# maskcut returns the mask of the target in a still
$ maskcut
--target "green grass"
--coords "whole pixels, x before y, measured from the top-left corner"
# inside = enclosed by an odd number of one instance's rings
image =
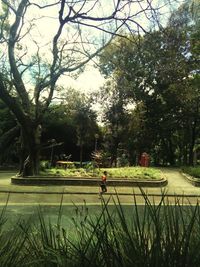
[[[40,208],[36,215],[37,221],[28,220],[24,221],[22,217],[10,230],[5,232],[6,216],[5,208],[0,217],[0,240],[1,244],[0,253],[0,266],[9,267],[23,267],[27,266],[36,267],[80,267],[133,267],[199,267],[200,257],[200,208],[198,204],[195,206],[188,206],[186,210],[181,204],[182,200],[179,198],[176,199],[173,206],[168,203],[167,197],[163,195],[163,197],[158,205],[152,204],[144,193],[145,204],[142,210],[138,207],[136,199],[133,194],[133,203],[132,208],[128,215],[120,203],[119,199],[115,202],[114,209],[110,210],[107,202],[102,201],[102,206],[99,207],[99,214],[91,217],[87,210],[87,206],[81,207],[76,207],[76,213],[72,219],[73,227],[62,223],[62,204],[60,208],[56,223],[44,219],[44,214]]]
[[[200,166],[198,167],[184,167],[183,166],[182,171],[194,177],[199,178],[200,178]]]
[[[114,168],[98,169],[94,169],[74,168],[70,168],[65,170],[60,168],[55,168],[47,169],[40,174],[44,175],[63,176],[75,177],[100,177],[105,169],[108,173],[108,178],[127,178],[132,179],[130,178],[137,179],[159,179],[163,176],[160,170],[153,168],[133,167],[122,167],[120,168]]]

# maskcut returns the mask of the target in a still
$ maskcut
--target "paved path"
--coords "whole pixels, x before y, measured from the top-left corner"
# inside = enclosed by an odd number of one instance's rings
[[[200,187],[196,187],[189,182],[181,173],[178,169],[173,169],[163,168],[162,170],[164,174],[168,181],[168,185],[166,187],[167,193],[170,194],[175,194],[177,195],[182,194],[187,195],[200,196]]]
[[[9,204],[18,204],[20,205],[24,203],[24,205],[43,204],[47,203],[50,205],[59,204],[63,194],[63,203],[66,205],[74,203],[84,203],[85,200],[92,204],[98,204],[102,201],[98,199],[99,188],[94,186],[48,186],[34,186],[14,185],[10,183],[10,178],[14,173],[5,173],[5,177],[0,179],[0,204],[4,205],[9,195]],[[163,193],[170,197],[174,200],[174,196],[181,196],[183,195],[187,197],[193,198],[193,202],[195,203],[198,197],[200,200],[200,188],[194,186],[187,181],[181,174],[178,169],[173,169],[163,168],[162,171],[168,181],[168,186],[161,188],[143,188],[144,192],[149,195],[149,197],[160,201],[161,196]],[[111,195],[117,202],[116,194],[117,192],[121,202],[126,203],[133,203],[133,191],[137,197],[138,201],[142,203],[144,200],[141,194],[141,190],[137,187],[130,188],[130,187],[115,187],[108,186],[108,193],[104,196],[106,201]]]
[[[85,203],[89,209],[92,209],[92,213],[99,210],[102,200],[98,198],[99,188],[94,186],[28,186],[14,185],[10,183],[10,178],[14,173],[6,173],[4,178],[0,178],[0,209],[5,206],[5,203],[8,202],[6,211],[9,218],[11,218],[11,222],[30,215],[32,216],[37,209],[39,205],[46,209],[47,215],[56,218],[61,201],[66,214],[68,216],[70,212],[78,206],[84,207]],[[166,169],[162,168],[163,173],[168,180],[168,185],[162,189],[158,188],[143,188],[144,192],[148,194],[148,200],[152,203],[159,204],[162,198],[163,191],[168,196],[164,200],[173,204],[178,201],[187,206],[190,205],[196,205],[197,201],[200,201],[200,188],[195,187],[186,180],[177,169]],[[145,201],[140,189],[136,187],[132,188],[124,187],[117,187],[115,188],[108,186],[108,193],[104,195],[104,200],[105,202],[109,201],[109,206],[119,202],[124,206],[128,206],[135,205],[135,200],[138,205],[144,205]],[[185,195],[186,197],[180,199],[180,196]],[[132,195],[134,191],[135,196]]]
[[[80,194],[78,193],[85,194],[94,194],[98,193],[99,188],[95,186],[72,186],[62,185],[58,186],[52,185],[45,186],[45,185],[41,186],[15,185],[10,183],[10,177],[15,174],[12,172],[6,172],[3,177],[5,178],[0,178],[0,192],[12,192],[18,193],[22,192],[27,193],[46,193],[50,194],[57,193],[73,193]],[[179,171],[178,169],[162,168],[161,170],[168,181],[168,185],[164,187],[160,188],[142,188],[151,194],[160,194],[163,190],[168,194],[177,194],[200,195],[200,187],[196,187],[189,183]],[[133,190],[137,194],[141,193],[139,187],[131,187],[133,188],[120,186],[114,188],[113,186],[109,186],[109,193],[113,193],[117,192],[124,195],[133,193]]]
[[[51,219],[51,222],[57,222],[57,215],[60,208],[59,206],[62,200],[63,220],[69,224],[71,221],[71,217],[75,216],[77,208],[82,210],[86,205],[91,214],[95,214],[101,210],[100,204],[101,206],[102,200],[98,196],[98,187],[92,186],[28,186],[14,185],[10,183],[10,178],[14,173],[8,173],[0,177],[0,213],[6,202],[7,202],[6,214],[7,222],[6,227],[12,227],[20,219],[26,220],[26,218],[31,218],[33,221],[37,219],[37,213],[38,205],[40,205],[44,215]],[[162,198],[162,194],[163,190],[167,196],[164,201],[173,205],[179,201],[181,205],[183,204],[185,209],[192,205],[196,205],[197,201],[200,201],[200,188],[195,187],[191,184],[181,175],[177,169],[161,169],[168,180],[168,185],[162,189],[158,188],[143,188],[144,192],[149,194],[148,199],[151,203],[159,204]],[[105,202],[109,201],[109,208],[111,208],[114,203],[120,202],[126,210],[132,212],[132,207],[136,202],[138,207],[142,209],[145,203],[145,200],[141,193],[140,189],[136,187],[132,188],[126,187],[118,187],[116,188],[108,186],[108,194],[104,194],[104,200]],[[183,194],[188,197],[179,198]],[[115,194],[117,190],[118,195]],[[133,197],[133,190],[135,194]]]
[[[7,198],[9,192],[11,193],[9,202],[16,203],[22,203],[23,200],[26,203],[39,203],[43,202],[54,203],[59,203],[62,195],[64,192],[64,202],[67,203],[74,201],[83,201],[85,199],[92,203],[96,200],[99,192],[99,188],[94,186],[52,186],[36,186],[14,185],[10,183],[10,177],[14,174],[7,172],[0,180],[0,203],[5,203],[5,199]],[[200,188],[194,186],[187,181],[181,174],[178,169],[161,168],[162,171],[168,181],[168,186],[161,188],[143,188],[144,192],[150,196],[159,196],[163,193],[169,196],[179,196],[183,195],[192,197],[200,197]],[[108,193],[106,197],[107,199],[111,195],[115,196],[117,192],[123,201],[124,202],[128,202],[132,199],[133,191],[138,197],[142,195],[141,194],[141,190],[137,187],[115,187],[108,186]],[[21,194],[24,194],[22,199]],[[45,198],[44,195],[48,195]]]
[[[0,179],[0,192],[25,193],[46,194],[44,193],[51,194],[81,194],[85,195],[90,194],[98,194],[99,188],[95,186],[72,186],[62,185],[58,186],[52,185],[44,186],[46,185],[40,186],[36,186],[30,185],[32,186],[22,185],[15,185],[10,183],[10,178],[14,173],[10,172],[6,172],[4,176],[5,177]],[[196,187],[189,183],[179,171],[178,169],[162,168],[161,170],[168,181],[168,185],[164,187],[160,188],[142,188],[145,192],[151,195],[160,195],[163,191],[169,195],[183,195],[181,194],[189,195],[200,196],[200,187]],[[109,193],[113,194],[118,193],[122,195],[129,195],[133,193],[133,192],[137,194],[141,194],[140,188],[136,187],[127,187],[119,186],[117,187],[109,186]]]

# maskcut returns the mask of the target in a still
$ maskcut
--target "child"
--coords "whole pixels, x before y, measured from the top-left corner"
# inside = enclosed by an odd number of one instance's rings
[[[101,186],[101,192],[99,193],[99,197],[101,197],[103,193],[107,192],[106,182],[107,178],[107,171],[104,171],[102,176],[101,179],[100,188]]]

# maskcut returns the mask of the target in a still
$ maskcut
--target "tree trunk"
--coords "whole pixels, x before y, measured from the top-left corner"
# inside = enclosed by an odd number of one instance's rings
[[[110,162],[111,167],[117,167],[117,153],[119,142],[119,141],[114,139],[111,149],[111,164]]]
[[[194,146],[190,145],[189,152],[189,165],[192,166],[194,165],[194,151],[193,150]]]
[[[39,125],[35,127],[29,127],[28,129],[23,127],[21,130],[21,144],[20,163],[20,167],[19,176],[25,177],[26,176],[35,176],[39,174],[40,158],[40,145],[41,129],[41,125]]]
[[[191,130],[191,140],[189,146],[189,165],[193,166],[194,162],[194,149],[196,138],[196,119],[193,123]]]
[[[183,155],[183,165],[188,165],[188,146],[186,145],[184,146]]]
[[[80,147],[80,166],[82,169],[83,157],[83,144],[81,140]]]
[[[173,145],[171,140],[169,140],[168,144],[169,142],[169,155],[168,160],[170,164],[170,166],[174,166],[175,164],[175,155]]]

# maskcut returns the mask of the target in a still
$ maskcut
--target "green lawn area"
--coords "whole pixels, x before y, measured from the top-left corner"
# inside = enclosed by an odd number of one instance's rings
[[[183,167],[182,170],[183,172],[188,174],[194,177],[199,178],[200,178],[200,166],[196,167]]]
[[[100,177],[105,169],[108,173],[108,178],[123,178],[132,179],[130,178],[137,179],[158,179],[162,178],[162,174],[160,170],[155,168],[134,167],[122,167],[118,168],[103,168],[99,169],[75,168],[64,169],[58,168],[53,168],[47,169],[44,171],[40,173],[45,176],[48,175],[59,176],[80,177]]]

